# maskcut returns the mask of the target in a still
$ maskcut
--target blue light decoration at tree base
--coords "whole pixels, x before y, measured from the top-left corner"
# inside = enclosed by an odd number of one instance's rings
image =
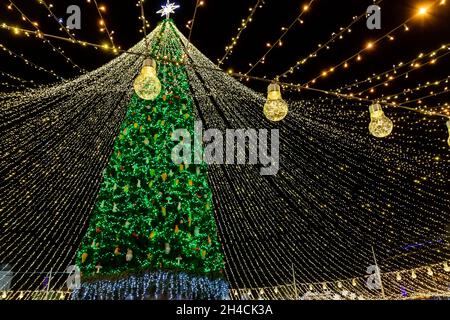
[[[205,276],[195,276],[184,273],[180,273],[160,271],[154,272],[147,272],[140,275],[133,275],[125,278],[114,280],[98,280],[82,283],[80,288],[73,291],[72,300],[229,300],[229,284],[224,279],[211,279]]]
[[[404,288],[406,287],[401,286],[401,296],[404,298],[408,297],[408,293],[406,289]]]

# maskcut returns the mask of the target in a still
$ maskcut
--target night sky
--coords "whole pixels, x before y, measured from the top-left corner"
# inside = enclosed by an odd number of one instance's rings
[[[402,28],[394,34],[396,40],[392,42],[384,40],[366,54],[361,62],[352,64],[348,70],[336,70],[334,74],[315,85],[322,89],[334,89],[358,79],[390,69],[395,64],[415,58],[420,52],[427,52],[450,41],[450,11],[448,5],[409,22],[410,32],[404,32]],[[314,2],[306,15],[302,18],[303,24],[298,23],[283,40],[283,47],[274,49],[267,57],[265,64],[260,64],[250,75],[272,78],[295,64],[297,60],[306,56],[330,38],[332,33],[349,24],[354,16],[361,15],[372,1],[352,0],[339,1],[322,0]],[[384,0],[380,5],[382,9],[382,30],[368,30],[363,19],[352,27],[352,33],[332,44],[329,50],[321,51],[316,59],[310,60],[302,70],[287,78],[287,82],[304,83],[321,74],[323,70],[335,65],[356,53],[370,41],[374,41],[406,20],[417,12],[418,8],[433,1]],[[249,64],[258,61],[267,50],[267,43],[273,43],[281,36],[281,27],[287,27],[295,20],[306,1],[276,0],[266,0],[264,6],[256,11],[253,21],[243,33],[233,53],[225,63],[223,69],[246,73],[249,69]],[[250,7],[254,6],[256,1],[229,0],[225,1],[209,0],[199,9],[192,36],[192,43],[214,62],[224,55],[225,47],[237,33],[241,20],[248,16]],[[0,30],[0,42],[17,53],[21,53],[32,62],[53,70],[65,78],[76,77],[76,70],[41,40],[12,35],[10,31]],[[140,10],[132,0],[122,1],[98,1],[99,6],[106,5],[105,20],[110,31],[114,30],[116,44],[127,50],[141,39],[139,14]],[[98,23],[99,17],[94,4],[76,0],[64,1],[53,1],[55,15],[64,19],[67,5],[78,4],[82,10],[82,29],[75,32],[77,39],[101,44],[108,43],[107,35],[99,31]],[[54,45],[62,48],[73,61],[86,70],[93,70],[112,59],[114,54],[92,48],[86,48],[52,39]],[[380,93],[397,92],[425,81],[444,78],[450,66],[447,56],[435,67],[423,68],[407,79],[397,80],[388,89],[381,88]],[[39,23],[41,32],[67,37],[43,6],[37,5],[35,1],[15,0],[14,2],[28,18]],[[35,71],[18,60],[1,53],[1,70],[26,79],[32,79],[39,83],[47,83],[53,80],[44,73]],[[192,18],[196,0],[178,1],[181,6],[173,18],[181,31],[188,36],[186,23]],[[0,21],[16,26],[33,29],[27,21],[21,21],[21,15],[15,10],[7,10],[8,1],[3,1],[0,11]],[[153,29],[162,18],[155,13],[164,1],[145,1],[146,17]],[[264,92],[266,84],[251,82],[249,86]],[[445,95],[431,101],[438,103],[449,97]]]

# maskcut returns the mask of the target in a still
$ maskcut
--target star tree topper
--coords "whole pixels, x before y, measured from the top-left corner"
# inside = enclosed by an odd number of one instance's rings
[[[170,14],[175,13],[175,10],[179,8],[180,8],[180,6],[173,3],[170,3],[170,0],[167,0],[167,4],[163,6],[161,6],[162,9],[158,11],[157,10],[157,14],[161,14],[161,16],[166,16],[166,20],[170,18]]]

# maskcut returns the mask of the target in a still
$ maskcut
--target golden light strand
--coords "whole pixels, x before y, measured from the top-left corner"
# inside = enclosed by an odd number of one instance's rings
[[[16,81],[21,82],[21,84],[25,87],[31,86],[35,86],[37,84],[32,80],[27,80],[10,74],[6,72],[0,70],[0,74],[6,77]]]
[[[329,49],[330,44],[334,43],[338,39],[344,39],[343,34],[351,32],[351,27],[358,22],[363,18],[364,18],[368,15],[365,11],[364,13],[358,16],[354,17],[349,25],[345,27],[341,27],[338,32],[333,32],[332,37],[328,41],[323,44],[318,44],[318,49],[305,56],[297,61],[295,65],[291,67],[284,72],[276,76],[275,80],[279,80],[281,78],[287,78],[288,74],[292,74],[302,66],[306,64],[311,58],[315,58],[319,52],[321,52],[324,48]],[[378,0],[374,5],[378,5],[384,0]]]
[[[99,22],[100,26],[100,31],[103,32],[103,30],[106,31],[108,37],[110,41],[113,51],[116,49],[116,45],[114,43],[114,39],[113,37],[114,31],[112,31],[110,32],[108,28],[102,13],[102,11],[104,12],[106,11],[106,7],[104,5],[100,6],[98,5],[97,0],[92,0],[97,10],[98,14],[100,18]],[[90,1],[87,2],[90,3]]]
[[[37,37],[45,37],[55,39],[74,44],[80,45],[84,47],[92,47],[96,49],[102,49],[108,51],[112,48],[107,44],[97,44],[82,40],[73,39],[65,37],[53,35],[51,34],[39,32],[32,30],[22,28],[9,25],[4,22],[0,24],[0,28],[12,31],[14,35],[20,35],[20,33],[24,33],[28,37],[31,33]],[[120,52],[123,53],[128,53],[133,54],[132,52],[117,48],[115,48],[110,51],[116,54]]]
[[[404,72],[400,74],[396,74],[395,76],[389,76],[386,81],[377,84],[373,86],[363,90],[355,94],[355,95],[359,96],[368,91],[372,93],[374,92],[375,88],[382,86],[388,86],[390,82],[391,81],[395,80],[404,76],[408,75],[415,70],[416,70],[421,67],[429,65],[433,65],[440,59],[450,54],[450,51],[447,51],[447,52],[428,61],[422,64],[414,63],[411,65],[412,69]],[[450,50],[450,47],[447,48]]]
[[[251,68],[245,73],[247,75],[251,73],[260,63],[265,63],[265,60],[268,54],[277,46],[282,46],[282,41],[289,31],[300,21],[301,21],[301,17],[308,12],[311,6],[314,2],[316,0],[311,0],[308,4],[303,6],[300,15],[299,14],[293,22],[292,22],[288,28],[284,28],[284,31],[278,39],[273,45],[268,43],[267,44],[268,49],[265,53],[256,63],[252,64],[250,64]]]
[[[246,19],[242,19],[242,23],[240,27],[238,28],[238,32],[236,36],[235,36],[231,39],[231,43],[226,47],[225,48],[225,53],[223,57],[219,59],[218,60],[218,65],[219,67],[223,65],[224,61],[229,58],[229,57],[233,52],[233,50],[238,43],[238,41],[240,38],[242,34],[253,20],[253,18],[258,8],[262,8],[265,3],[264,0],[258,0],[254,7],[253,8],[249,8],[250,13],[248,17]]]
[[[147,28],[150,28],[150,24],[146,18],[145,15],[144,4],[144,0],[138,0],[137,4],[136,2],[136,7],[138,7],[140,11],[139,20],[141,21],[142,25],[142,26],[139,30],[139,32],[144,34],[144,37],[147,33]]]
[[[374,41],[369,42],[365,45],[363,49],[359,50],[359,51],[348,58],[337,64],[332,67],[325,69],[321,74],[314,78],[304,83],[304,86],[310,86],[311,84],[315,84],[318,79],[324,78],[336,71],[336,69],[343,66],[345,69],[349,67],[349,62],[354,60],[359,61],[363,60],[361,54],[367,51],[371,50],[380,42],[385,39],[392,39],[392,35],[397,31],[419,16],[424,14],[420,11],[419,11],[399,25],[383,35]],[[439,0],[434,2],[426,9],[429,10],[432,6],[440,4],[441,5],[445,4]]]
[[[55,15],[51,9],[53,6],[52,4],[48,5],[47,4],[44,0],[35,0],[40,4],[41,4],[45,7],[48,12],[50,17],[51,17],[57,22],[60,27],[60,30],[65,32],[69,37],[71,39],[74,41],[77,41],[74,35],[69,31],[65,25],[63,25],[56,15]]]
[[[197,0],[196,3],[192,19],[188,22],[189,28],[189,32],[188,41],[191,42],[192,34],[195,23],[197,16],[198,8],[204,5],[204,0]]]
[[[61,55],[64,59],[81,73],[86,72],[86,70],[85,70],[75,63],[59,48],[55,47],[49,40],[44,37],[41,37],[42,41],[47,44],[50,45],[53,50],[54,51]],[[25,20],[24,19],[32,25],[37,31],[38,32],[42,34],[39,27],[38,23],[36,22],[31,21],[25,13],[21,11],[15,3],[11,0],[10,1],[10,5],[18,11],[18,13],[22,16],[22,20]]]
[[[0,42],[0,49],[1,49],[6,52],[10,55],[24,62],[25,64],[29,65],[37,70],[45,72],[60,80],[64,80],[64,78],[55,73],[53,70],[49,70],[43,67],[38,65],[31,61],[27,59],[20,54],[18,54],[14,52],[10,49],[6,47],[2,44]]]
[[[435,86],[435,87],[440,85],[443,83],[448,83],[450,78],[450,76],[448,76],[444,78],[439,80],[432,81],[428,81],[423,85],[418,85],[414,88],[410,88],[404,89],[400,92],[399,92],[385,96],[383,94],[381,99],[385,100],[389,100],[394,99],[399,96],[404,96],[409,95],[422,90],[425,89],[429,88],[431,86]]]
[[[406,62],[401,62],[397,63],[394,67],[386,71],[377,74],[373,74],[373,75],[364,80],[359,80],[361,81],[355,80],[353,83],[342,86],[336,90],[340,90],[349,89],[354,87],[358,87],[360,85],[368,82],[371,83],[375,80],[381,80],[383,76],[389,77],[390,73],[396,74],[398,69],[400,69],[409,65],[414,66],[419,61],[423,59],[428,57],[432,58],[436,56],[438,52],[443,50],[447,50],[448,44],[446,45],[442,45],[438,48],[430,51],[426,53],[420,53],[417,57],[410,60]]]

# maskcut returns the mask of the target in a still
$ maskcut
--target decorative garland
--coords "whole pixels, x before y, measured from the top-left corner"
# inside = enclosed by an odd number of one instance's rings
[[[84,282],[79,289],[75,289],[72,295],[72,300],[181,300],[185,299],[190,300],[229,300],[229,287],[227,282],[222,279],[211,279],[206,276],[196,276],[183,273],[159,271],[147,272],[140,274],[135,273],[129,277],[115,280],[101,280],[90,282]]]

